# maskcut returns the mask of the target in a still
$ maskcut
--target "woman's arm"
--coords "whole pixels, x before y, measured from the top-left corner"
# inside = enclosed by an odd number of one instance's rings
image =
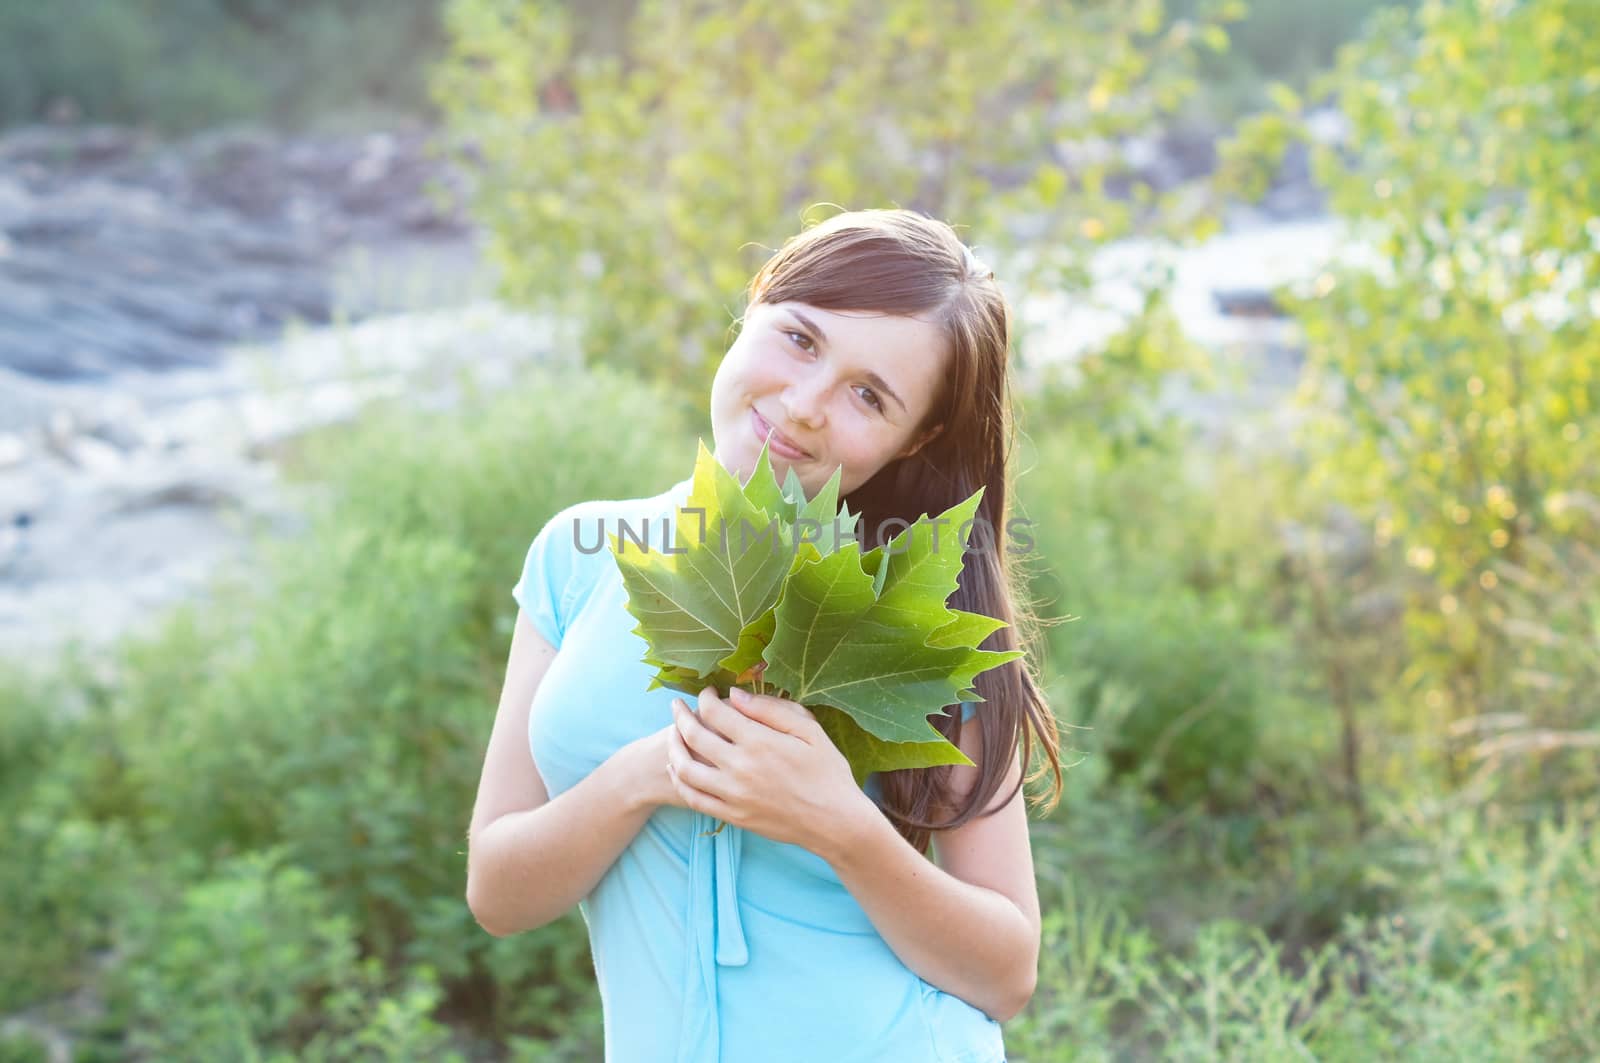
[[[557,652],[519,611],[511,647],[506,677],[488,747],[469,832],[466,900],[477,922],[492,935],[503,937],[542,926],[562,916],[591,891],[659,805],[667,801],[672,787],[665,771],[667,728],[624,746],[574,786],[550,800],[528,745],[528,716],[535,691]]]
[[[924,980],[974,1005],[999,1022],[1009,1021],[1025,1007],[1035,988],[1040,944],[1040,917],[1023,794],[1019,791],[1002,810],[933,836],[939,867],[916,851],[874,805],[838,837],[836,848],[819,854],[826,858],[895,954]],[[980,758],[980,728],[964,727],[959,746],[976,764]],[[962,767],[952,770],[952,784],[959,790],[975,781],[977,769]],[[1020,756],[1013,764],[997,793],[1008,794],[1021,777]]]
[[[1023,795],[1019,792],[997,812],[934,835],[938,867],[913,850],[854,780],[849,765],[810,710],[789,699],[733,689],[725,701],[709,686],[700,692],[697,712],[674,703],[675,727],[668,732],[673,787],[686,806],[779,842],[800,845],[826,860],[898,957],[926,981],[1004,1021],[1019,1012],[1034,992],[1040,941],[1040,918]],[[975,764],[951,769],[950,784],[958,803],[976,786],[982,756],[980,727],[963,727],[957,745]],[[999,792],[1009,792],[1021,778],[1020,756],[1013,758]]]
[[[674,702],[674,728],[669,729],[670,770],[678,798],[688,807],[779,842],[802,846],[826,860],[900,960],[927,981],[1003,1022],[1020,1012],[1033,993],[1038,974],[1038,892],[1021,791],[999,811],[933,836],[937,867],[910,846],[851,776],[850,767],[811,711],[795,701],[733,688],[725,701],[709,686],[699,694],[698,712]],[[978,783],[978,768],[959,765],[950,770],[950,785],[959,801]],[[976,765],[982,762],[982,728],[964,726],[957,745]],[[999,792],[1008,792],[1022,778],[1021,757],[1014,757]]]

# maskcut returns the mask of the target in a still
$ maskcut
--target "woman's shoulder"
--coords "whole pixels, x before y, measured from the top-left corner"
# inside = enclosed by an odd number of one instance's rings
[[[511,591],[520,608],[529,615],[551,644],[559,647],[574,618],[586,605],[595,588],[617,571],[610,543],[617,541],[620,549],[642,548],[642,544],[664,542],[669,535],[663,521],[654,518],[672,513],[677,485],[653,496],[626,498],[597,498],[571,503],[550,516],[535,534],[524,559],[521,575]]]
[[[653,518],[670,516],[688,495],[688,480],[652,495],[620,498],[616,497],[591,498],[571,503],[559,510],[546,521],[545,528],[575,529],[581,523],[586,529],[601,521],[609,533],[622,523],[635,523]]]

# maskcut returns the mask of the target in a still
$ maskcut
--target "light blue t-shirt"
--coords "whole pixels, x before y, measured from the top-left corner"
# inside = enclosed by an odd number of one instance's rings
[[[658,808],[579,907],[587,926],[603,1008],[606,1063],[1004,1063],[1001,1025],[977,1008],[921,979],[895,955],[826,861],[808,850],[729,825],[712,837],[713,818],[675,805]],[[647,648],[625,606],[626,592],[607,542],[624,520],[656,550],[667,542],[676,507],[689,496],[689,479],[650,499],[581,502],[554,516],[533,540],[513,596],[533,625],[559,651],[536,691],[529,716],[530,750],[551,798],[574,785],[624,745],[670,724],[673,689],[645,691],[655,670],[641,662]],[[874,776],[864,789],[880,801]]]

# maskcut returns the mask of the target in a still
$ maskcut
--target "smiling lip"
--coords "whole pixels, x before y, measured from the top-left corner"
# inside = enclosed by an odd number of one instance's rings
[[[810,454],[796,446],[779,432],[752,407],[752,422],[758,439],[767,442],[770,434],[770,451],[789,460],[801,460],[811,458]]]

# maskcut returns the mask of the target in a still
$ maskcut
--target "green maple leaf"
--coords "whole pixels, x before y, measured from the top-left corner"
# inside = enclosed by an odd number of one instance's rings
[[[792,468],[779,486],[764,445],[753,474],[743,488],[700,444],[690,495],[677,514],[678,546],[673,552],[625,551],[615,535],[611,545],[628,593],[628,608],[649,648],[644,660],[658,668],[649,688],[668,687],[693,696],[710,684],[724,694],[736,684],[805,704],[846,759],[859,786],[871,772],[973,762],[926,721],[928,716],[960,701],[981,701],[972,686],[976,674],[1022,655],[977,650],[975,646],[1004,622],[945,607],[961,570],[966,537],[954,530],[975,514],[981,490],[931,523],[925,515],[888,544],[862,555],[855,540],[856,515],[836,510],[842,469],[810,500]]]
[[[764,654],[775,630],[775,608],[768,610],[742,630],[735,651],[723,660],[723,668],[732,678],[730,685],[750,682],[753,678],[756,667],[764,663]]]
[[[857,786],[863,786],[870,773],[952,764],[974,765],[972,761],[956,746],[935,731],[932,740],[910,742],[892,742],[881,739],[857,725],[848,713],[823,705],[809,707],[825,732],[849,764]]]
[[[972,519],[982,495],[981,490],[941,515],[937,522],[922,518],[864,559],[856,543],[845,545],[833,554],[803,561],[786,580],[776,611],[776,628],[765,655],[765,679],[784,688],[792,699],[810,707],[827,706],[843,712],[866,733],[889,743],[946,742],[925,717],[962,700],[980,701],[972,685],[978,673],[1020,657],[1021,651],[979,651],[975,643],[1004,624],[991,618],[949,609],[944,603],[956,588]],[[942,523],[955,529],[940,536]]]
[[[700,443],[690,494],[675,514],[676,544],[673,550],[626,549],[616,534],[609,539],[628,594],[627,608],[639,623],[634,629],[650,646],[645,661],[658,669],[649,688],[668,687],[693,694],[711,683],[722,689],[751,679],[773,630],[773,610],[783,581],[795,565],[835,548],[840,538],[853,537],[857,516],[837,512],[841,468],[810,501],[791,467],[785,486],[778,485],[765,443],[753,474],[743,487]]]
[[[764,443],[758,462],[744,490],[750,501],[778,517],[786,534],[797,528],[802,530],[801,545],[814,545],[818,554],[830,554],[844,541],[854,538],[859,515],[851,514],[847,506],[840,508],[839,496],[842,474],[841,465],[813,498],[807,499],[799,477],[791,466],[781,487],[777,483],[775,474],[770,465],[768,445]],[[796,541],[786,537],[785,542]]]
[[[701,442],[690,494],[674,521],[677,544],[672,550],[625,549],[616,535],[610,536],[612,551],[627,589],[627,609],[639,622],[634,631],[648,641],[650,662],[667,671],[666,678],[680,679],[690,672],[704,677],[716,673],[739,646],[741,631],[774,607],[794,558],[769,536],[777,531],[775,516],[749,500],[735,477],[720,466]]]

